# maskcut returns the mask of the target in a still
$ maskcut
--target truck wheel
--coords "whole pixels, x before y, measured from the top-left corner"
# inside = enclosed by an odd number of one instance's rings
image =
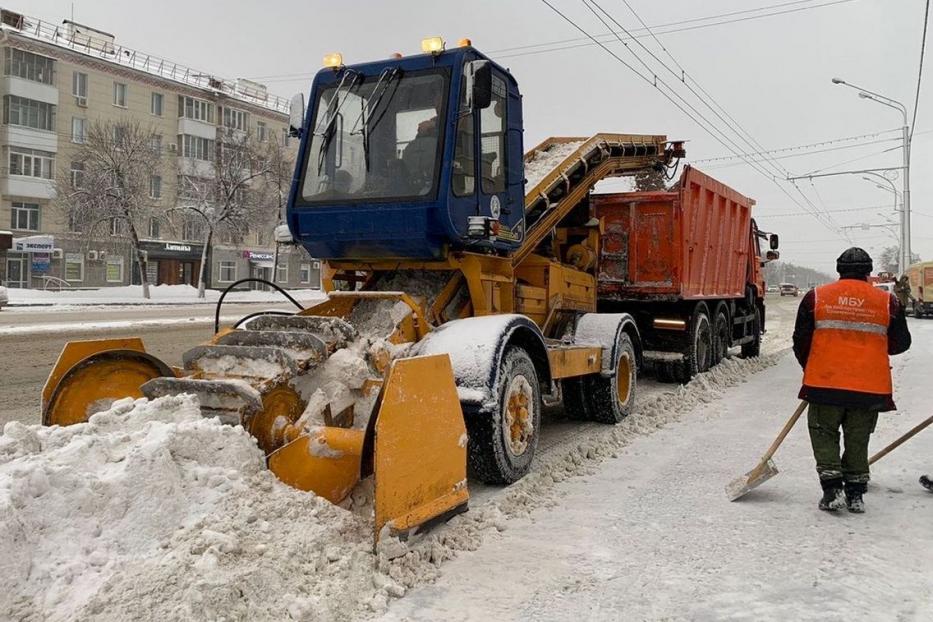
[[[761,343],[761,321],[760,310],[756,307],[754,320],[752,322],[752,330],[754,337],[753,341],[746,343],[741,346],[741,354],[743,358],[750,358],[759,356]]]
[[[527,353],[521,348],[511,347],[505,353],[500,364],[500,383],[498,408],[492,413],[472,413],[466,417],[469,439],[468,447],[469,465],[473,475],[488,484],[508,484],[518,480],[528,472],[537,446],[541,414],[540,387],[534,365]]]
[[[712,365],[717,365],[728,356],[728,350],[730,342],[730,328],[727,314],[724,308],[720,307],[717,312],[714,324],[714,344]]]
[[[636,373],[637,366],[634,346],[629,335],[624,333],[619,336],[616,348],[618,355],[615,374],[610,377],[595,374],[562,380],[562,389],[565,413],[571,418],[609,424],[619,423],[630,413],[633,405],[637,378]]]
[[[689,342],[682,367],[681,381],[685,383],[699,373],[707,371],[710,367],[713,350],[713,332],[705,305],[698,305],[691,318],[688,333]]]

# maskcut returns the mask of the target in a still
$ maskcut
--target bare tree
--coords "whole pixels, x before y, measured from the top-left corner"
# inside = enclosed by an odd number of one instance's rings
[[[205,295],[205,270],[207,259],[217,234],[225,230],[240,238],[247,232],[268,224],[271,214],[268,192],[264,191],[262,182],[272,169],[274,162],[269,156],[269,150],[247,133],[221,130],[219,134],[214,159],[212,176],[186,175],[184,170],[178,173],[178,206],[170,211],[182,211],[201,220],[204,226],[204,240],[198,280],[198,296],[202,299]]]
[[[140,276],[144,298],[150,298],[145,255],[140,248],[137,227],[148,221],[154,206],[149,196],[151,176],[161,169],[161,155],[157,136],[151,129],[143,128],[137,121],[93,123],[75,156],[76,169],[61,171],[56,182],[56,205],[66,216],[73,231],[84,233],[89,238],[102,237],[103,225],[121,221],[130,238]]]

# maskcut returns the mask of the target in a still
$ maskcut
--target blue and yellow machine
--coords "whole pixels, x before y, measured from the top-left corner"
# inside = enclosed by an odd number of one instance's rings
[[[375,477],[375,534],[400,533],[467,506],[467,473],[487,483],[511,483],[529,471],[538,440],[543,400],[561,401],[569,417],[611,423],[619,421],[631,410],[641,350],[637,327],[630,315],[596,313],[597,260],[603,227],[587,200],[599,180],[663,168],[683,154],[682,145],[655,135],[602,134],[548,139],[524,154],[521,96],[514,76],[466,42],[448,51],[439,37],[424,40],[421,54],[346,66],[339,54],[328,55],[313,83],[307,108],[302,97],[293,102],[292,131],[301,140],[286,218],[294,242],[325,262],[326,301],[291,316],[262,316],[241,327],[219,330],[211,341],[186,353],[183,368],[174,370],[145,352],[139,340],[77,342],[67,345],[42,394],[46,424],[76,423],[116,397],[196,393],[204,411],[250,430],[267,454],[269,467],[285,482],[340,503],[362,477]],[[367,336],[370,378],[354,392],[375,398],[364,412],[326,410],[327,424],[311,428],[301,425],[308,398],[299,388],[301,378],[316,371],[334,353],[361,335],[354,315],[367,304],[393,304],[394,326],[383,334]],[[226,355],[272,361],[284,371],[271,379],[221,372],[204,361]]]

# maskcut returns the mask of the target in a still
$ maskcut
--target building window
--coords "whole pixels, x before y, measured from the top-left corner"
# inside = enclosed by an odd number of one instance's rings
[[[127,106],[127,85],[123,83],[113,82],[113,105],[116,106],[126,108]]]
[[[17,125],[45,131],[55,131],[55,105],[12,95],[4,95],[3,123],[11,125]]]
[[[148,225],[148,234],[149,238],[154,239],[160,239],[160,220],[156,217],[150,217]]]
[[[286,283],[288,280],[288,265],[287,261],[284,263],[276,265],[276,281],[280,283]]]
[[[218,264],[219,282],[232,282],[236,280],[236,261],[219,261]]]
[[[268,128],[266,123],[258,120],[257,125],[257,138],[259,142],[266,142],[268,138]]]
[[[230,129],[245,131],[248,127],[248,114],[243,111],[227,107],[223,107],[223,125]]]
[[[163,103],[164,99],[163,94],[155,92],[151,93],[151,114],[158,116],[163,116]]]
[[[108,257],[106,260],[106,281],[109,283],[122,283],[123,281],[124,260],[122,256],[116,257]]]
[[[191,97],[178,95],[178,116],[185,118],[212,123],[214,122],[213,116],[214,108],[213,104],[207,101],[198,99]]]
[[[186,134],[184,135],[179,135],[179,143],[182,147],[182,157],[191,158],[207,161],[214,161],[214,141],[206,138]]]
[[[10,175],[15,175],[39,178],[53,180],[54,172],[54,153],[46,152],[15,147],[10,147],[9,158],[9,171]]]
[[[86,142],[87,134],[87,120],[83,118],[72,117],[72,143],[82,144]]]
[[[161,198],[162,194],[162,180],[161,176],[155,175],[150,176],[149,189],[149,194],[150,198],[157,199]]]
[[[117,236],[126,234],[127,228],[127,223],[121,218],[110,218],[110,235]]]
[[[158,155],[161,155],[162,151],[162,135],[158,134],[153,134],[150,138],[150,147],[153,152]]]
[[[83,281],[84,271],[84,255],[81,253],[65,253],[64,262],[64,272],[65,280],[71,282],[79,282]]]
[[[299,280],[301,284],[311,284],[311,267],[310,263],[301,263],[300,265]]]
[[[70,176],[71,186],[74,188],[82,188],[84,184],[84,164],[81,162],[72,162],[70,168]]]
[[[114,144],[120,147],[124,145],[126,134],[126,127],[122,125],[113,125],[112,130],[113,140]]]
[[[198,218],[194,217],[190,217],[185,219],[183,226],[183,241],[200,241],[203,237],[203,222]]]
[[[87,106],[87,97],[88,75],[80,72],[73,72],[72,89],[72,93],[76,99],[76,103],[81,106]]]
[[[18,202],[13,202],[11,210],[11,228],[15,230],[38,231],[39,227],[39,205],[30,203]]]
[[[9,47],[6,50],[4,69],[5,75],[15,76],[29,80],[46,84],[53,84],[54,61],[53,59]]]

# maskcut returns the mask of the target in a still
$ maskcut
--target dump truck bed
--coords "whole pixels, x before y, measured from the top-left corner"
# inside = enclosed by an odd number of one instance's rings
[[[598,294],[601,300],[691,300],[737,298],[744,297],[752,253],[751,212],[754,201],[688,165],[682,175],[675,191],[635,192],[596,195],[592,196],[597,215],[603,219],[605,227],[599,258]]]

